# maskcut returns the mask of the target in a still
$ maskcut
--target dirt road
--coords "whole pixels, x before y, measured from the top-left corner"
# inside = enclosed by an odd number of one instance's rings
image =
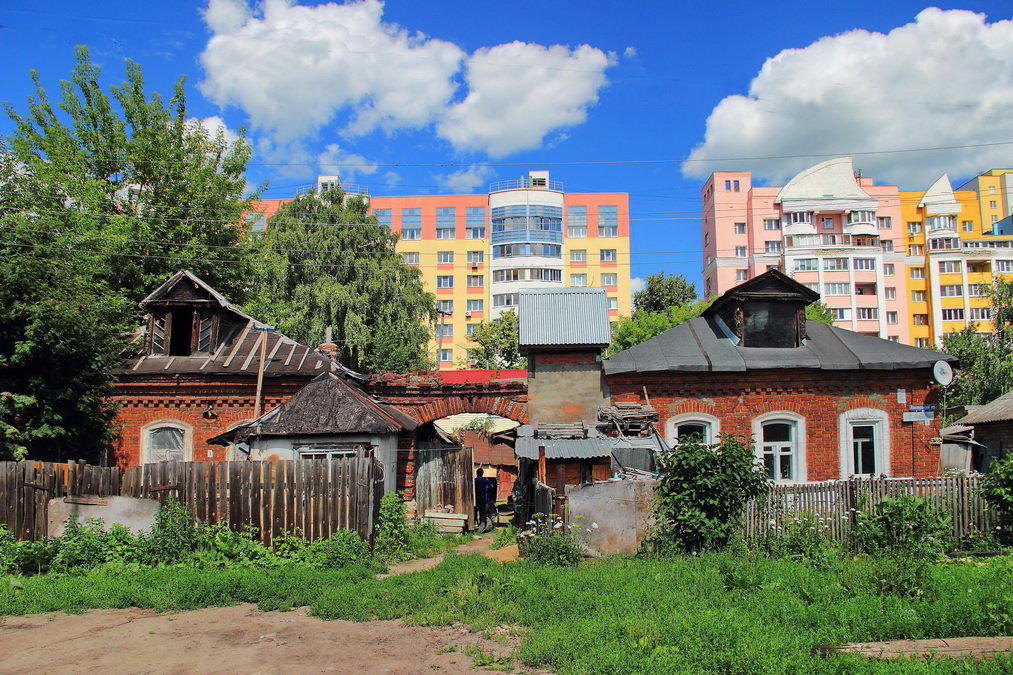
[[[463,629],[415,627],[392,621],[365,622],[323,621],[309,615],[305,608],[290,612],[259,612],[253,604],[162,615],[145,609],[95,610],[79,615],[53,614],[7,618],[0,627],[0,673],[315,673],[319,672],[411,674],[420,673],[474,673],[474,659],[467,652],[478,648],[494,657],[508,656],[512,651],[510,644],[488,639]]]

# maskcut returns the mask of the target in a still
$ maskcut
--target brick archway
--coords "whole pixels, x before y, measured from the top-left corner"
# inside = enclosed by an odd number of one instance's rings
[[[445,383],[439,380],[423,381],[386,380],[372,382],[366,386],[372,394],[401,410],[423,424],[459,413],[486,413],[507,418],[523,424],[528,423],[528,409],[527,384],[525,380],[512,380],[477,384]]]

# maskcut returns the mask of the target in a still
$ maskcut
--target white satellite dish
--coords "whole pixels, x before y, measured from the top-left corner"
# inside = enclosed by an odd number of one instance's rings
[[[933,366],[933,376],[937,383],[945,387],[952,383],[953,379],[953,370],[949,363],[940,360],[935,362]]]

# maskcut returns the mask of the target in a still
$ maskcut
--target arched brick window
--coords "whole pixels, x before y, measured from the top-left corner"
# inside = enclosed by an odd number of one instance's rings
[[[170,419],[165,419],[147,423],[141,430],[141,463],[149,463],[165,461],[192,461],[193,429],[190,425],[178,420]]]

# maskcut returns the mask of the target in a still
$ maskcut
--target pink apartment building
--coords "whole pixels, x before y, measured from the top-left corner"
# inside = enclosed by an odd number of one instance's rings
[[[703,274],[706,295],[719,295],[738,284],[775,267],[819,293],[835,315],[835,326],[908,344],[904,244],[898,186],[874,186],[872,179],[855,174],[850,156],[824,161],[798,174],[783,186],[754,186],[750,172],[714,172],[702,190]]]

